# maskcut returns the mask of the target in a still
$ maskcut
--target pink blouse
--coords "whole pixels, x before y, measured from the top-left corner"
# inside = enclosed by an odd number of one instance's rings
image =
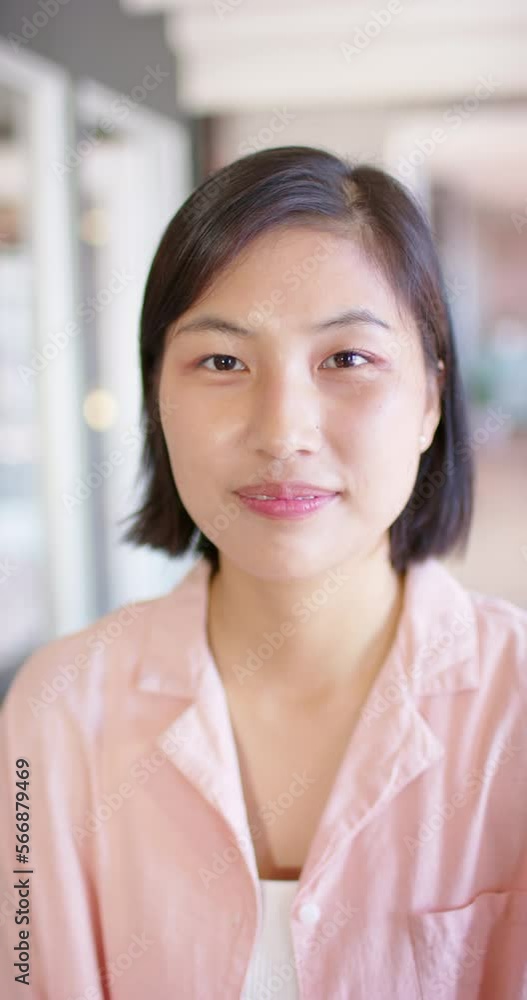
[[[53,641],[36,651],[18,671],[2,708],[0,742],[0,994],[6,1000],[27,996],[35,1000],[233,1000],[240,997],[262,921],[262,904],[235,743],[225,693],[205,635],[210,566],[202,556],[168,595],[118,609],[80,632]],[[505,601],[466,590],[440,562],[430,557],[407,571],[403,609],[394,645],[370,692],[348,746],[316,832],[289,912],[300,1000],[527,1000],[527,612]],[[253,992],[254,1000],[273,1000],[273,982],[265,980]],[[308,787],[308,776],[296,774],[295,795]]]

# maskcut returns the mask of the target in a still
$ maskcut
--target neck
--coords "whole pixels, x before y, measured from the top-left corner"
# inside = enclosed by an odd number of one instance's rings
[[[403,605],[404,575],[395,573],[385,552],[379,552],[361,561],[349,560],[327,569],[315,577],[281,580],[267,580],[248,573],[221,557],[218,571],[210,580],[207,630],[209,644],[225,686],[250,698],[271,695],[296,704],[317,702],[337,695],[351,684],[362,690],[369,686],[392,646]]]

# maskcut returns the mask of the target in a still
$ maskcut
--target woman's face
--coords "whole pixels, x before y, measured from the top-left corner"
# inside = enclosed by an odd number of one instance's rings
[[[392,292],[364,252],[350,239],[309,229],[280,229],[260,236],[219,278],[206,295],[175,322],[168,332],[160,379],[159,406],[175,484],[190,517],[226,558],[251,574],[274,580],[318,574],[331,567],[364,559],[384,548],[389,553],[388,529],[406,505],[416,478],[421,450],[419,435],[425,435],[425,449],[431,442],[441,414],[436,379],[427,378],[419,335],[412,320],[400,314]],[[235,490],[267,480],[301,480],[339,493],[332,502],[299,520],[272,519],[245,507]],[[247,329],[248,336],[214,328],[207,316]],[[329,325],[339,314],[352,311],[362,314],[346,323]],[[203,318],[203,329],[184,332],[185,325]]]

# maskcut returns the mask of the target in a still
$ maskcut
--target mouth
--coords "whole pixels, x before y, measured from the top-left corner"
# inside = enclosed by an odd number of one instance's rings
[[[318,499],[319,497],[334,496],[339,490],[323,488],[312,483],[307,483],[299,481],[281,482],[264,482],[266,481],[239,488],[236,493],[241,496],[265,500],[273,499],[290,501],[308,499]]]
[[[288,498],[267,496],[260,494],[248,495],[236,492],[236,494],[244,506],[256,513],[275,519],[295,519],[304,518],[313,514],[335,501],[340,494],[335,492],[316,495],[296,496]]]

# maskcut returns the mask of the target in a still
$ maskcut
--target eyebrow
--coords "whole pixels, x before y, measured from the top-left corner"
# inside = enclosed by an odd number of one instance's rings
[[[312,325],[309,329],[309,333],[318,333],[337,328],[341,328],[353,325],[375,325],[387,330],[392,330],[389,324],[368,309],[360,307],[347,310],[336,316],[317,324]],[[215,315],[207,315],[193,319],[172,333],[172,339],[184,333],[200,333],[212,330],[228,333],[241,337],[248,337],[255,336],[259,331],[244,327],[238,324]]]

